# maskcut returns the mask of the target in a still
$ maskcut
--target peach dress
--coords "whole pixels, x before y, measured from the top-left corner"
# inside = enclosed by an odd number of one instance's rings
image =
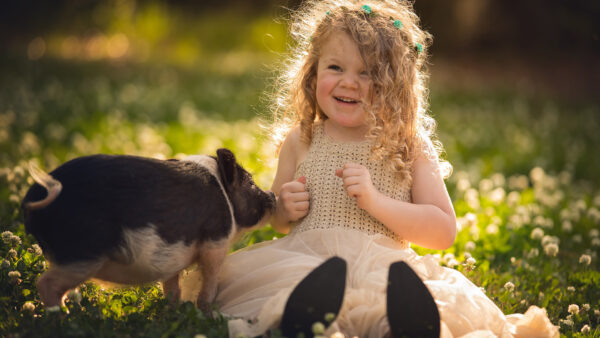
[[[280,239],[257,244],[232,253],[226,258],[220,275],[217,303],[221,312],[234,318],[228,322],[230,337],[254,337],[278,326],[287,299],[293,289],[310,271],[333,255],[343,257],[348,263],[346,290],[341,311],[334,323],[326,330],[326,335],[341,331],[346,337],[383,337],[390,330],[386,315],[386,294],[388,269],[390,264],[397,261],[406,261],[420,277],[433,295],[440,313],[441,337],[558,337],[558,329],[551,324],[544,310],[532,305],[525,314],[505,315],[484,292],[456,270],[440,266],[437,259],[430,255],[420,256],[413,251],[407,241],[399,238],[382,224],[356,205],[355,201],[345,193],[341,179],[335,176],[335,170],[350,162],[362,164],[368,168],[374,185],[380,192],[399,200],[411,202],[410,182],[397,182],[381,161],[369,161],[370,141],[343,143],[335,142],[325,134],[322,124],[317,123],[314,129],[312,142],[305,160],[297,166],[296,177],[307,176],[307,189],[310,194],[310,210],[307,216],[294,225],[289,235]]]

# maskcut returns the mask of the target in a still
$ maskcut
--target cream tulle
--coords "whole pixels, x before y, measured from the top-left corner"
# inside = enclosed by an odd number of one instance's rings
[[[382,235],[367,235],[359,231],[338,228],[323,230],[319,229],[293,234],[277,240],[261,243],[236,252],[228,256],[222,269],[217,302],[221,312],[236,318],[229,321],[230,337],[262,335],[267,330],[278,326],[287,298],[297,283],[313,269],[328,258],[335,255],[344,258],[348,264],[347,284],[345,297],[341,312],[326,334],[340,331],[348,337],[383,337],[389,331],[386,315],[386,293],[388,269],[390,264],[397,261],[406,261],[421,278],[432,294],[437,304],[441,318],[442,337],[558,337],[558,329],[550,323],[544,310],[533,306],[524,314],[506,316],[484,293],[457,270],[441,267],[432,255],[419,256],[411,249],[403,249],[391,239]]]

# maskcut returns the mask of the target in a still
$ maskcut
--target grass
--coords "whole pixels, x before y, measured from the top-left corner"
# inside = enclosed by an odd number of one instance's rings
[[[209,67],[187,68],[151,63],[67,62],[57,59],[44,59],[34,62],[4,58],[0,64],[0,214],[0,231],[4,233],[0,248],[0,335],[13,337],[76,336],[106,336],[193,337],[200,334],[210,337],[227,336],[226,319],[219,315],[209,319],[188,302],[174,309],[164,301],[157,285],[105,290],[93,283],[85,283],[80,290],[69,295],[66,309],[51,313],[41,306],[34,282],[47,266],[33,238],[25,234],[18,204],[32,182],[26,171],[26,163],[33,159],[48,171],[71,158],[94,153],[123,153],[166,158],[198,153],[213,154],[218,147],[230,147],[262,188],[269,188],[274,174],[276,157],[260,126],[267,108],[260,95],[268,86],[268,74],[262,65],[231,73]],[[459,233],[453,246],[443,252],[414,247],[418,253],[439,255],[441,264],[455,268],[484,289],[489,297],[506,313],[523,312],[531,305],[545,307],[552,323],[560,326],[562,337],[600,337],[600,273],[597,253],[600,247],[600,176],[597,150],[600,143],[598,107],[589,102],[575,104],[522,96],[510,90],[454,91],[433,86],[430,109],[438,121],[440,135],[455,172],[446,182],[458,216]],[[238,248],[278,236],[269,226],[244,237],[234,248]]]

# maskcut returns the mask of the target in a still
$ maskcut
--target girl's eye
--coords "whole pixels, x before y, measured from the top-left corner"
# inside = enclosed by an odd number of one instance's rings
[[[341,71],[341,67],[340,67],[336,65],[331,65],[327,67],[329,68],[327,69],[330,69],[336,71]]]
[[[363,71],[359,74],[362,76],[368,77],[369,75],[370,74],[366,71]]]

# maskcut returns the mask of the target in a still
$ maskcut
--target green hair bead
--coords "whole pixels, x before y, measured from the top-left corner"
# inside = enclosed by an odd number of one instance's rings
[[[416,48],[418,53],[421,54],[419,53],[423,52],[423,45],[419,43],[418,42],[415,46]]]
[[[403,27],[403,25],[401,21],[399,20],[394,20],[393,23],[394,26],[399,29]]]
[[[364,12],[369,15],[373,14],[372,13],[372,10],[370,6],[366,5],[364,5],[361,7]]]

